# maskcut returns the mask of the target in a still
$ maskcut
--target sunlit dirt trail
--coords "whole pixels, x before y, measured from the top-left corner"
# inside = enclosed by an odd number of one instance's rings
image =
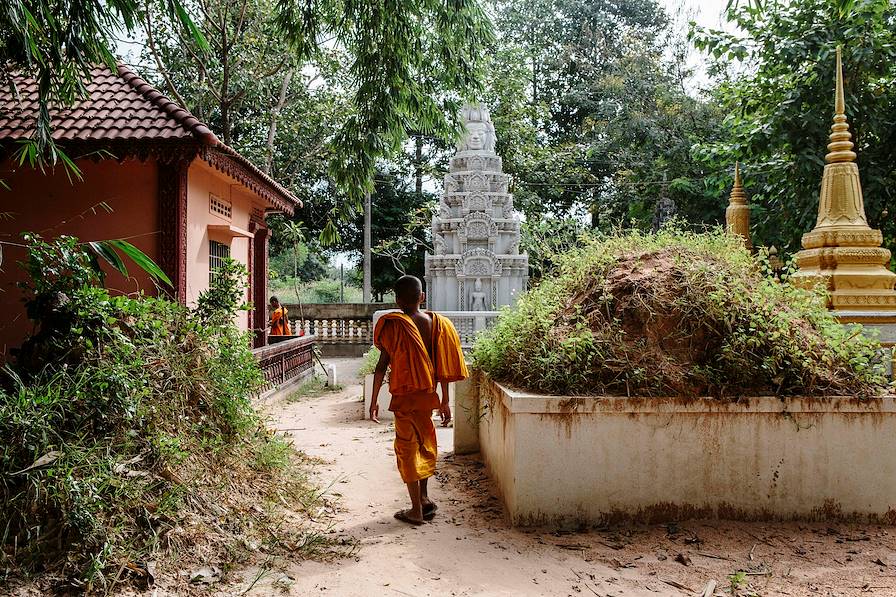
[[[431,486],[431,496],[441,506],[434,521],[416,529],[393,519],[393,512],[405,506],[406,494],[395,468],[391,426],[362,420],[361,388],[352,374],[359,361],[343,360],[336,362],[346,390],[321,397],[267,405],[275,426],[293,438],[298,449],[325,462],[316,467],[316,482],[328,487],[338,506],[330,535],[354,539],[359,546],[354,556],[327,562],[303,561],[261,575],[253,568],[234,579],[233,592],[253,595],[326,595],[349,596],[396,595],[426,596],[583,595],[616,596],[701,594],[710,581],[717,581],[716,595],[738,595],[896,595],[896,555],[893,528],[850,525],[696,522],[558,533],[547,529],[511,529],[504,520],[499,502],[491,496],[486,475],[476,458],[451,455],[451,429],[439,429],[440,469]]]

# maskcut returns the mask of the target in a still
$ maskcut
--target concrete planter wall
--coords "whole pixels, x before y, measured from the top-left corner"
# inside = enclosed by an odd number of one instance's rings
[[[687,518],[849,520],[896,523],[896,403],[892,397],[863,400],[851,398],[822,399],[757,397],[731,402],[710,399],[587,397],[559,397],[512,391],[480,374],[458,400],[456,436],[478,437],[481,455],[514,524],[599,524],[616,521],[657,522]],[[462,412],[479,412],[479,417],[462,416]]]

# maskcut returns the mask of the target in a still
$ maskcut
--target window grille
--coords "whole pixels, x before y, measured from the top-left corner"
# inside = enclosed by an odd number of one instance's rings
[[[211,240],[209,243],[209,281],[210,285],[214,282],[219,268],[223,265],[225,259],[230,257],[230,246],[226,244]]]
[[[229,201],[210,193],[209,196],[209,209],[210,213],[217,215],[225,219],[230,220],[232,217],[232,203]]]

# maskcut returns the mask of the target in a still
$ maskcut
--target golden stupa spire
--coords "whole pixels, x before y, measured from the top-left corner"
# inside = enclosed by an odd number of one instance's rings
[[[827,147],[829,152],[826,156],[826,163],[854,162],[857,156],[853,150],[853,145],[845,111],[845,99],[842,68],[841,48],[839,45],[836,50],[835,95],[835,110],[834,123],[831,128],[830,141]]]
[[[736,162],[735,167],[734,180],[729,200],[729,204],[725,211],[726,223],[726,228],[729,233],[740,235],[744,240],[745,244],[748,249],[752,248],[750,229],[750,209],[747,203],[747,198],[742,184],[739,166],[739,162]]]
[[[896,275],[889,271],[890,252],[880,246],[883,240],[881,232],[870,228],[865,214],[861,184],[846,113],[841,51],[839,46],[836,53],[835,82],[835,111],[819,198],[818,216],[815,228],[802,237],[803,250],[796,255],[799,270],[793,277],[794,282],[808,286],[820,281],[825,284],[830,294],[830,306],[837,311],[896,311]]]

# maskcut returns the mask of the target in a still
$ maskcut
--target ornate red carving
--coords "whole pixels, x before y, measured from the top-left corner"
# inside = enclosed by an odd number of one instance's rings
[[[173,295],[182,304],[186,304],[187,232],[187,176],[190,160],[181,158],[166,162],[158,161],[158,210],[159,232],[159,264],[174,284]]]
[[[217,147],[203,147],[200,153],[202,159],[221,172],[231,176],[261,197],[288,214],[292,215],[296,206],[296,201],[289,192],[268,176],[253,166],[244,158],[231,149],[224,146]]]
[[[252,273],[251,277],[252,299],[254,305],[252,327],[255,331],[254,336],[254,346],[259,347],[267,344],[267,333],[266,328],[268,319],[267,308],[267,284],[269,272],[268,250],[269,236],[269,229],[260,226],[256,231],[252,243]]]

